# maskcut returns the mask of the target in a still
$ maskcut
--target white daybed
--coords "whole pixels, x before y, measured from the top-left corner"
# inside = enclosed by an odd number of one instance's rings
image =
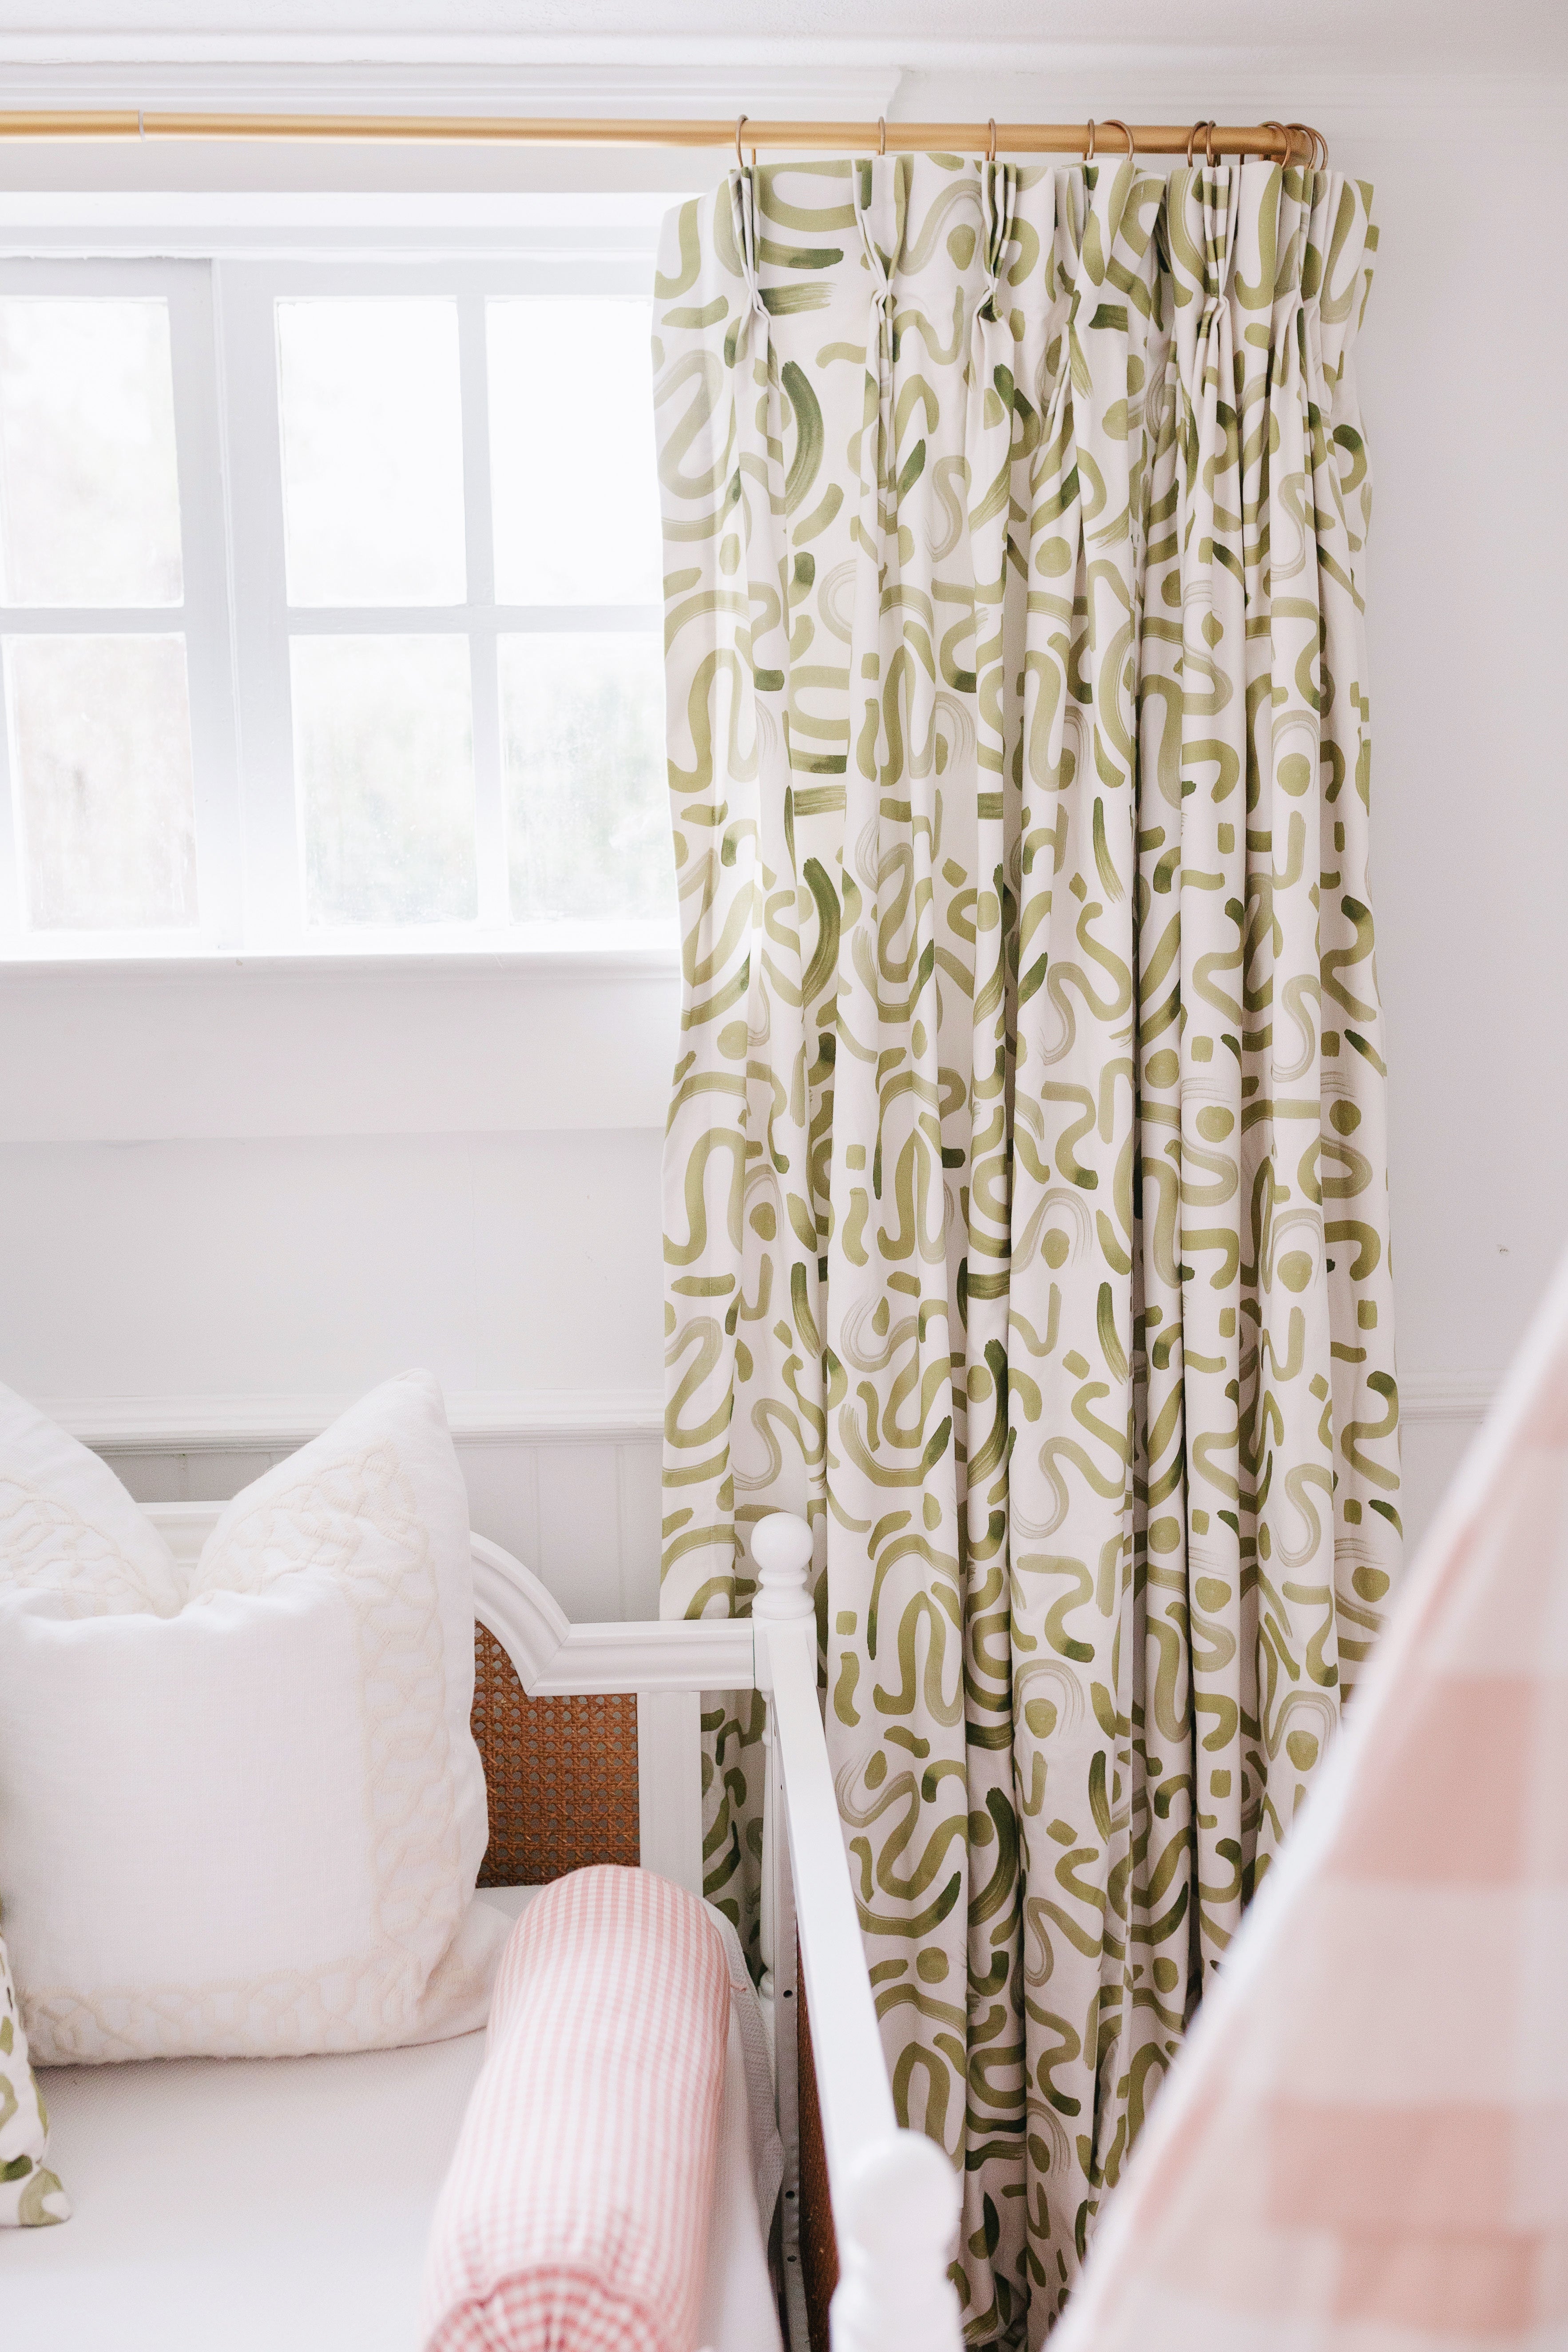
[[[752,2157],[772,2135],[757,2128],[756,2102],[773,2097],[784,2155],[779,2246],[791,2352],[823,2352],[829,2291],[834,2352],[958,2352],[958,2303],[945,2274],[959,2198],[949,2167],[926,2140],[896,2131],[819,1711],[805,1523],[781,1515],[754,1531],[762,1583],[752,1620],[572,1625],[533,1575],[493,1543],[473,1538],[476,1611],[532,1700],[635,1693],[639,1860],[644,1865],[701,1893],[700,1693],[754,1687],[766,1695],[769,1759],[764,1832],[763,2027],[774,2056],[775,2092],[732,2026],[701,2327],[711,2352],[779,2352],[765,2260],[767,2168]],[[60,2229],[6,2232],[0,2242],[0,2345],[16,2352],[417,2352],[418,2290],[429,2220],[484,2049],[478,2034],[399,2051],[289,2060],[195,2060],[46,2071],[42,2080],[75,2218]],[[195,1556],[217,1507],[185,1504],[150,1512],[179,1556]],[[815,2066],[802,2085],[795,2015],[806,1998]],[[498,1888],[479,1897],[517,1909],[526,1892]]]

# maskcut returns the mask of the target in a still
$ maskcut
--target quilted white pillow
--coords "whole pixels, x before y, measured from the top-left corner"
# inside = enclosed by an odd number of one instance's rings
[[[482,1768],[471,1734],[473,1614],[467,1497],[436,1381],[416,1371],[386,1383],[227,1506],[194,1566],[183,1568],[107,1468],[10,1392],[0,1390],[0,1889],[21,2011],[37,2063],[186,2055],[283,2055],[430,2041],[482,2025],[507,1922],[472,1897],[488,1833]]]

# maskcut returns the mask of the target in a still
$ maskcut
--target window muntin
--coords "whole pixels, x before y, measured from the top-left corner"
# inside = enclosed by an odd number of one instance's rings
[[[664,774],[658,538],[648,345],[648,257],[641,250],[527,261],[0,264],[0,307],[29,298],[166,309],[176,458],[174,575],[162,538],[165,605],[0,608],[8,696],[0,809],[0,956],[124,953],[239,946],[253,951],[674,948],[675,899]],[[66,730],[22,689],[50,656],[12,659],[12,637],[122,633],[184,646],[189,706],[182,730],[168,680],[126,708],[116,748],[96,742],[94,780],[51,816],[47,779],[72,763]],[[80,848],[81,815],[108,800],[116,812],[99,877]]]
[[[221,504],[202,500],[202,484],[219,478],[210,270],[198,265],[76,260],[0,263],[0,956],[184,952],[235,933],[238,881],[232,680]]]

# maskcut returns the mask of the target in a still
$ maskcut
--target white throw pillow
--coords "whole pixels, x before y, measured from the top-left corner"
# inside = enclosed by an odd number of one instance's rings
[[[184,1582],[170,1549],[105,1463],[18,1396],[0,1386],[0,1591],[37,1588],[59,1592],[70,1616],[149,1613],[170,1618],[184,1605]]]
[[[193,1568],[184,1569],[107,1469],[8,1391],[0,1391],[0,1892],[21,2009],[36,2063],[185,2055],[280,2055],[411,2043],[482,2025],[506,1922],[472,1898],[488,1834],[483,1769],[472,1737],[473,1610],[467,1496],[436,1381],[417,1371],[385,1383],[227,1506]]]

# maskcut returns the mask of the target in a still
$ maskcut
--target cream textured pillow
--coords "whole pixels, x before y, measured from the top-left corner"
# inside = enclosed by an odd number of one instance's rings
[[[32,2074],[27,2041],[19,2018],[5,1941],[0,1937],[0,2226],[30,2226],[68,2221],[71,2209],[57,2176],[46,2167],[48,2117]]]
[[[143,1613],[173,1617],[184,1604],[184,1584],[169,1547],[105,1464],[24,1400],[0,1386],[0,1594],[29,1587],[60,1593],[68,1616]]]
[[[416,1371],[386,1383],[227,1506],[193,1568],[183,1569],[108,1471],[7,1391],[0,1397],[0,1882],[19,2000],[36,2063],[184,2055],[286,2055],[434,2040],[483,2024],[506,1921],[472,1899],[488,1832],[482,1768],[471,1734],[473,1611],[467,1496],[435,1380]]]

